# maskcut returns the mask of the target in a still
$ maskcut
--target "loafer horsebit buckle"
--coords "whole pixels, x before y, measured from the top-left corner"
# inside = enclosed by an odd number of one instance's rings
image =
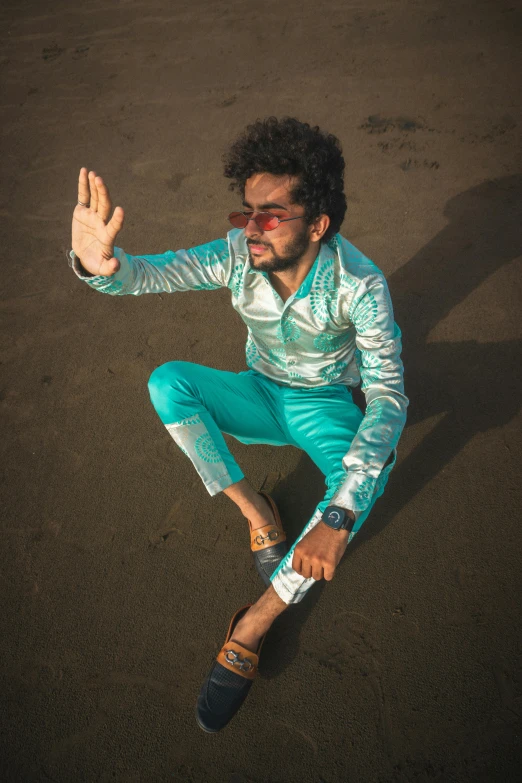
[[[269,540],[274,542],[279,536],[279,532],[275,527],[268,532],[266,536],[262,536],[261,534],[257,535],[254,540],[257,545],[260,546],[265,542]]]
[[[240,670],[246,672],[250,672],[254,667],[254,665],[250,659],[245,656],[242,660],[240,653],[232,649],[230,649],[225,651],[225,660],[233,666],[237,665]]]

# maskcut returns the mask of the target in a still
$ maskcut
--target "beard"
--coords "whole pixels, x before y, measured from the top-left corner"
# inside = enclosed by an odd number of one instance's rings
[[[310,244],[308,233],[308,227],[304,227],[303,231],[292,239],[279,253],[276,253],[271,245],[264,243],[252,241],[252,242],[247,241],[247,245],[262,245],[270,250],[272,255],[271,259],[261,261],[252,257],[249,251],[249,263],[252,268],[259,271],[272,272],[279,272],[287,270],[298,265],[299,261],[308,249]]]

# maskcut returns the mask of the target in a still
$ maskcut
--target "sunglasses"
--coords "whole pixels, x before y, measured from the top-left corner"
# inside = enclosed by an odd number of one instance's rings
[[[258,212],[255,216],[253,211],[247,212],[233,212],[228,215],[228,219],[233,227],[242,229],[246,227],[249,221],[253,219],[262,231],[270,231],[276,229],[281,222],[286,222],[305,217],[304,215],[282,219],[268,212]]]

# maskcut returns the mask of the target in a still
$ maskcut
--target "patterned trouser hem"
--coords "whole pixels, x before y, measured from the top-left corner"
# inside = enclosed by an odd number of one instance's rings
[[[211,496],[215,496],[217,494],[230,486],[235,483],[232,479],[228,472],[222,476],[215,479],[209,483],[205,483],[205,486],[208,492]]]
[[[209,494],[214,496],[242,478],[242,474],[238,467],[235,472],[240,474],[240,478],[233,478],[225,462],[205,424],[199,415],[195,414],[178,422],[166,424],[166,429],[182,451],[192,462]]]
[[[298,590],[288,587],[281,575],[277,574],[271,582],[272,586],[279,597],[285,604],[289,605],[297,603],[301,601],[310,587],[317,581],[312,578],[306,579],[301,577],[303,580],[302,585]]]
[[[272,576],[271,583],[279,597],[287,604],[292,604],[300,602],[310,588],[317,580],[310,578],[305,578],[293,569],[292,564],[295,547],[298,543],[311,529],[317,525],[321,517],[321,511],[317,508],[312,517],[304,528],[302,532]]]

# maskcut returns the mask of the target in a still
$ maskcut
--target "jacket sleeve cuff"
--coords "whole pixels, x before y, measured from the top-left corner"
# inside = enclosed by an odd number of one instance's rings
[[[130,279],[132,274],[131,267],[127,254],[120,248],[114,247],[114,257],[120,262],[120,267],[117,272],[110,276],[92,275],[83,268],[79,259],[72,249],[69,254],[69,265],[73,270],[78,278],[84,281],[91,287],[104,293],[115,294],[123,293],[123,290]]]
[[[366,473],[359,471],[352,471],[347,473],[346,478],[330,501],[331,505],[338,505],[353,511],[356,520],[371,504],[377,481],[377,479],[370,476]]]
[[[357,521],[362,514],[369,511],[376,499],[382,495],[386,486],[389,476],[397,460],[397,450],[393,449],[389,459],[376,478],[363,471],[347,471],[345,479],[336,492],[330,502],[333,505],[338,505],[353,511]]]
[[[92,280],[95,276],[87,272],[82,266],[78,257],[75,254],[73,249],[69,253],[69,259],[68,263],[69,267],[73,269],[77,277],[84,280]]]

